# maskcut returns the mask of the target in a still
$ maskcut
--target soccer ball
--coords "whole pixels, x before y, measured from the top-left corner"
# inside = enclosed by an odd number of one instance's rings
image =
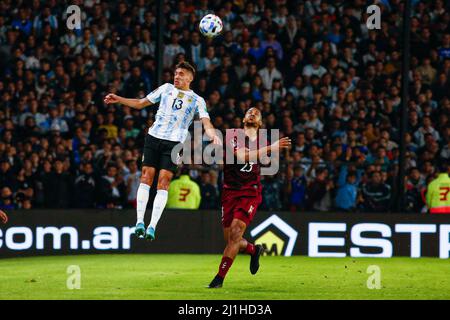
[[[215,37],[221,33],[223,26],[221,19],[217,16],[213,14],[208,14],[202,18],[199,24],[199,29],[202,34],[207,37]]]

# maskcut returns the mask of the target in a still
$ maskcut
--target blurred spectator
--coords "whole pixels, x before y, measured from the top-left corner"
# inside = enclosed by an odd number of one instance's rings
[[[300,166],[296,166],[294,169],[294,175],[291,181],[290,188],[290,210],[294,212],[300,210],[304,210],[305,206],[305,202],[307,186],[307,181],[304,172],[303,168]]]
[[[107,134],[106,137],[107,139],[112,138],[114,139],[118,137],[118,128],[114,123],[115,119],[114,114],[113,112],[108,112],[106,116],[106,120],[104,124],[102,124],[97,128],[102,129],[106,129]]]
[[[122,176],[118,174],[118,171],[116,166],[112,164],[109,164],[105,175],[101,177],[98,185],[99,199],[99,203],[102,207],[110,209],[110,208],[121,209],[125,192],[125,185]]]
[[[315,179],[308,185],[307,194],[306,206],[308,210],[327,211],[331,208],[332,204],[330,191],[333,186],[333,181],[327,178],[329,174],[327,169],[323,168],[317,168],[315,175]]]
[[[14,201],[17,205],[17,209],[23,209],[27,210],[32,209],[32,205],[31,198],[27,196],[22,192],[18,192],[15,194],[15,198]]]
[[[73,202],[75,207],[80,208],[93,208],[95,203],[96,197],[96,180],[93,173],[94,172],[92,164],[89,162],[85,162],[80,165],[80,173],[75,180],[74,185],[74,198]]]
[[[174,62],[174,59],[177,54],[181,53],[185,54],[185,50],[179,43],[179,33],[176,32],[172,32],[171,37],[170,36],[171,42],[164,47],[164,67],[166,68],[170,68]]]
[[[425,196],[427,208],[429,213],[434,214],[450,214],[450,198],[448,195],[450,191],[450,166],[448,162],[444,162],[440,164],[439,173],[434,179],[430,178],[428,182],[427,188]]]
[[[128,204],[135,208],[136,207],[136,203],[137,191],[140,183],[141,173],[135,160],[128,160],[127,165],[129,172],[125,177],[126,190],[127,196],[127,200]]]
[[[17,182],[15,186],[14,187],[14,191],[16,194],[21,194],[21,199],[23,200],[26,198],[31,200],[34,196],[34,179],[31,177],[27,177],[26,174],[25,169],[21,169],[18,174],[17,177]]]
[[[31,33],[33,25],[30,16],[30,10],[24,6],[20,8],[19,8],[17,16],[12,22],[12,27],[22,32],[26,35],[28,35]]]
[[[423,147],[425,144],[425,135],[427,134],[431,134],[435,141],[439,141],[440,140],[440,136],[438,132],[433,128],[432,123],[430,116],[425,116],[423,119],[423,124],[422,126],[418,128],[414,135],[416,141],[419,147]]]
[[[71,203],[72,186],[72,182],[71,177],[64,167],[63,160],[57,159],[54,164],[52,171],[50,166],[46,171],[42,179],[45,200],[45,206],[49,208],[58,208],[60,209],[69,207]]]
[[[198,184],[190,178],[186,171],[183,171],[179,178],[172,180],[170,184],[169,191],[168,195],[167,208],[178,209],[198,209],[202,200],[200,188]]]
[[[49,116],[45,121],[38,124],[40,128],[43,132],[51,131],[63,133],[68,133],[69,129],[67,122],[62,118],[56,106],[53,106],[49,108]]]
[[[425,204],[424,201],[424,194],[426,187],[426,183],[420,173],[419,169],[417,167],[413,167],[409,169],[408,175],[406,178],[407,180],[405,185],[406,189],[406,206],[405,210],[408,212],[421,212],[421,211]]]
[[[134,120],[132,116],[131,115],[127,115],[124,119],[124,126],[126,134],[125,133],[126,138],[135,138],[139,135],[140,131],[140,130],[134,127]]]
[[[198,72],[205,72],[209,74],[220,64],[220,60],[215,56],[215,50],[213,46],[209,46],[206,50],[206,55],[198,61]]]
[[[261,77],[264,88],[268,90],[271,90],[274,79],[282,79],[282,75],[278,69],[276,67],[276,63],[275,58],[272,57],[267,60],[267,64],[265,68],[261,69],[258,73]]]
[[[338,180],[337,185],[337,190],[335,200],[335,206],[338,210],[345,211],[351,211],[356,209],[358,192],[358,186],[360,182],[361,178],[361,171],[357,171],[356,168],[352,168],[352,170],[349,170],[348,165],[345,164],[341,166]]]
[[[191,34],[191,40],[186,49],[187,59],[191,60],[198,68],[202,57],[204,54],[204,44],[199,40],[201,40],[199,32],[195,31]]]
[[[374,171],[370,173],[370,178],[369,182],[363,185],[361,191],[360,200],[360,204],[365,212],[385,212],[389,211],[390,206],[391,194],[391,187],[382,181],[382,174],[378,171]]]
[[[12,188],[15,185],[16,181],[14,174],[12,170],[11,165],[8,160],[4,158],[5,159],[0,159],[0,186]]]
[[[13,200],[13,194],[10,188],[8,187],[3,187],[1,190],[1,194],[0,209],[5,210],[11,210],[16,208],[14,203]]]
[[[262,41],[261,45],[261,49],[266,52],[267,52],[266,48],[272,48],[275,52],[278,59],[281,60],[283,59],[283,50],[281,45],[276,39],[276,33],[272,31],[269,31],[266,40]]]
[[[201,195],[201,200],[200,209],[217,209],[219,206],[219,200],[218,196],[217,191],[211,180],[211,176],[209,172],[205,171],[206,172],[202,172],[201,177],[200,185]]]
[[[303,75],[309,78],[313,75],[317,76],[320,78],[327,72],[326,68],[321,65],[322,60],[322,56],[319,54],[315,56],[314,55],[313,63],[311,64],[306,65],[303,70]]]
[[[273,176],[265,176],[261,179],[262,187],[262,197],[263,199],[261,205],[261,210],[270,210],[268,211],[279,210],[281,207],[281,199],[282,185],[280,181]]]

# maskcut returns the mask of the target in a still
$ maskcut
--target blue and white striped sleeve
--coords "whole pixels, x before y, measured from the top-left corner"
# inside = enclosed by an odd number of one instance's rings
[[[197,110],[200,119],[203,118],[207,118],[209,119],[210,117],[208,113],[205,101],[202,97],[198,97],[200,98],[197,101]]]
[[[161,86],[154,90],[145,97],[152,103],[156,103],[160,101],[162,93],[166,90],[169,84],[168,83],[161,85]]]

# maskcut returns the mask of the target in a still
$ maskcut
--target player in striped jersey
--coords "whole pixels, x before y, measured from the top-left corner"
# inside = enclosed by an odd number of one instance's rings
[[[198,113],[207,134],[215,144],[222,144],[215,131],[209,117],[204,99],[189,88],[195,76],[195,70],[188,62],[181,62],[176,67],[174,77],[174,84],[165,83],[142,99],[128,99],[112,93],[108,94],[104,100],[106,104],[119,103],[137,109],[141,109],[153,104],[160,103],[154,122],[145,139],[141,182],[137,192],[137,214],[136,235],[140,238],[145,238],[151,240],[155,240],[155,229],[167,202],[169,184],[177,168],[177,164],[173,163],[171,157],[172,148],[179,143],[183,143],[188,134],[188,129],[193,120],[194,115]],[[157,187],[157,193],[154,201],[150,225],[145,229],[144,220],[145,212],[149,196],[149,191],[157,172],[159,172]]]

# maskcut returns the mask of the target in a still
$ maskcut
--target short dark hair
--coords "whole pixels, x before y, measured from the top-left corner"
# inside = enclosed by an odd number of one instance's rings
[[[380,174],[381,176],[381,172],[376,170],[375,170],[371,172],[370,171],[369,178],[372,179],[373,178],[375,174]]]
[[[107,164],[107,169],[112,168],[112,167],[117,169],[117,166],[115,162],[111,161],[110,160]]]
[[[128,166],[132,164],[132,163],[136,163],[136,160],[132,159],[128,160],[126,162],[127,167]]]
[[[349,172],[347,176],[347,179],[352,178],[357,178],[357,176],[355,172]]]
[[[189,175],[190,171],[189,167],[183,166],[179,169],[179,172],[180,176],[183,175]]]
[[[191,72],[194,78],[196,73],[196,72],[195,68],[188,62],[184,61],[177,64],[175,69],[176,69],[180,68],[185,69]]]
[[[410,169],[409,167],[408,174],[410,174],[414,171],[417,170],[421,171],[417,168],[419,167],[411,167]]]

